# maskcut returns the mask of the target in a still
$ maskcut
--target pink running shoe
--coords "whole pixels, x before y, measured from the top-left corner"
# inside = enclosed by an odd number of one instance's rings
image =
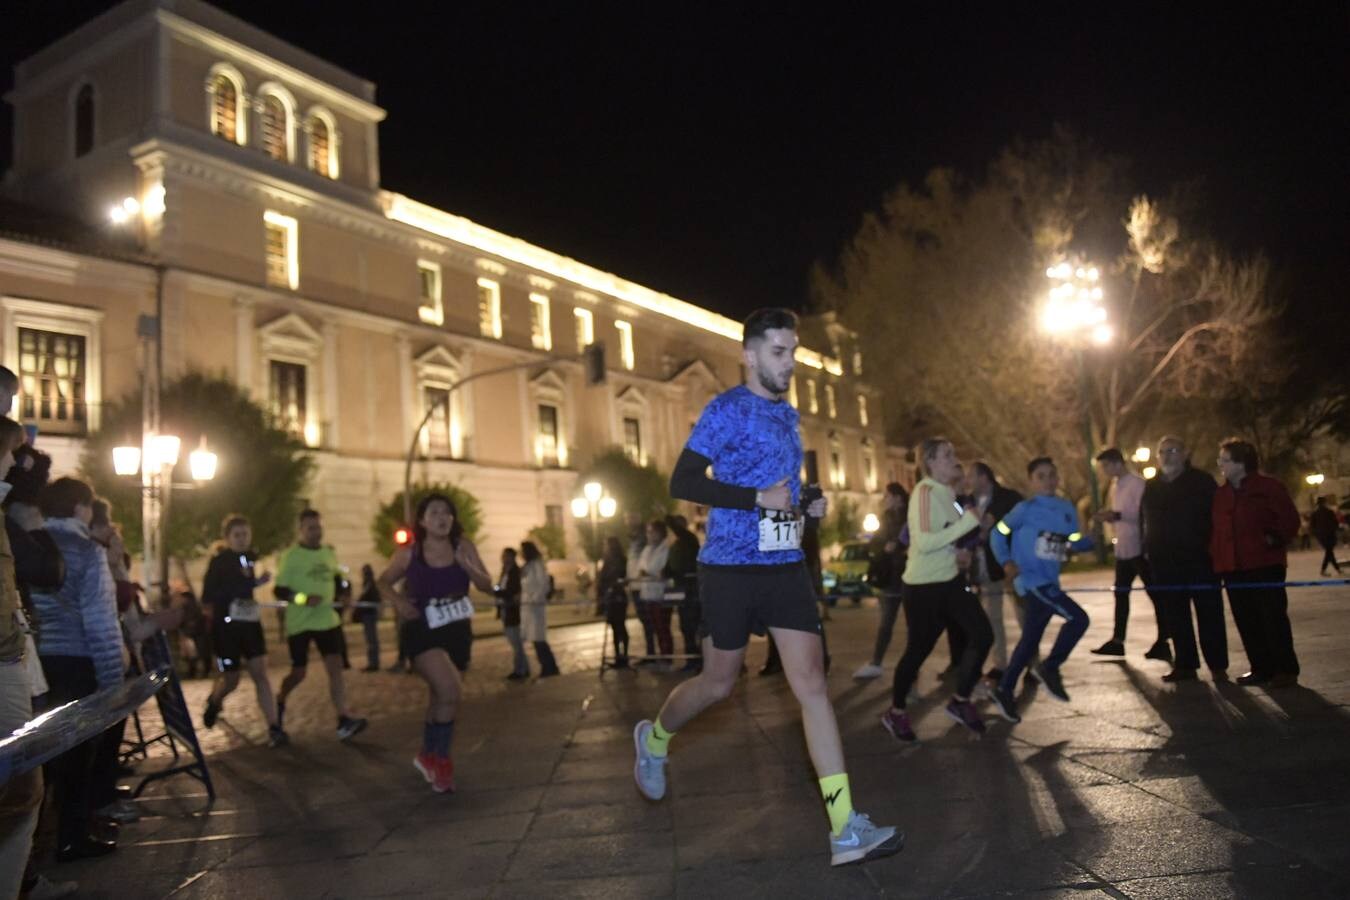
[[[907,712],[902,711],[897,714],[888,708],[881,718],[881,724],[893,737],[903,742],[917,742],[917,737],[912,728]]]

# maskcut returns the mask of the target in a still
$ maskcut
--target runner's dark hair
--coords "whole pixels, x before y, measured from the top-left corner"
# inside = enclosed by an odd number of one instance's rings
[[[422,519],[432,503],[440,501],[446,504],[453,519],[449,537],[452,548],[457,549],[463,530],[454,501],[448,496],[442,493],[434,492],[425,496],[418,502],[415,513],[413,525],[414,545],[418,559],[424,562],[423,547],[427,534],[426,530],[422,523]]]
[[[798,326],[798,319],[795,313],[787,309],[774,307],[756,309],[743,321],[743,346],[748,346],[752,340],[762,338],[768,330],[786,329],[796,331]]]

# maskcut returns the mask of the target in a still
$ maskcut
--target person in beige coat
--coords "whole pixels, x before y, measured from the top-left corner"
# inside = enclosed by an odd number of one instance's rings
[[[531,541],[522,542],[521,548],[524,565],[521,572],[521,626],[523,639],[532,643],[540,666],[540,678],[561,674],[547,639],[547,618],[546,607],[551,589],[551,583],[545,562],[537,546]]]

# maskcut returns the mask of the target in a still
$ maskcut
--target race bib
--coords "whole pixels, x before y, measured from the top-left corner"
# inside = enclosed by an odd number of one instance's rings
[[[260,622],[260,609],[255,601],[251,599],[235,599],[230,601],[229,616],[230,621],[249,622]]]
[[[758,548],[761,552],[795,550],[800,548],[804,521],[800,515],[792,511],[769,510],[760,508],[758,526],[759,531]]]
[[[471,618],[474,612],[472,604],[467,596],[458,598],[439,598],[429,601],[425,608],[425,617],[429,628],[436,629],[454,622]]]
[[[1039,533],[1035,545],[1035,554],[1037,558],[1062,562],[1066,561],[1068,557],[1067,546],[1067,536],[1044,531]]]

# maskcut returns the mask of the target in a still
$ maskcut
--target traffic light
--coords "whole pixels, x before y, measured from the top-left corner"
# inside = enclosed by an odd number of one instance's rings
[[[606,380],[606,370],[604,346],[603,342],[596,342],[586,346],[582,354],[586,377],[587,386],[602,385]]]
[[[411,539],[411,532],[405,527],[398,527],[394,534],[394,540],[396,545],[403,546],[409,543]]]

